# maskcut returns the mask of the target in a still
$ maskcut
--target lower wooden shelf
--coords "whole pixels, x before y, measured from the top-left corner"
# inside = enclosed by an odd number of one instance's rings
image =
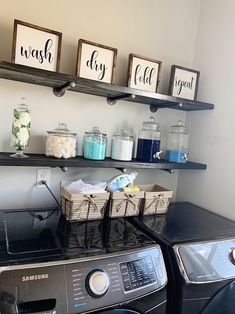
[[[165,160],[159,160],[159,162],[153,163],[146,163],[134,160],[129,162],[121,161],[116,161],[109,158],[100,161],[84,159],[83,157],[77,157],[69,159],[59,159],[51,157],[48,157],[42,154],[26,154],[30,157],[19,159],[8,156],[13,153],[5,152],[0,152],[0,166],[21,166],[44,167],[61,167],[59,168],[70,167],[106,168],[129,169],[160,169],[164,170],[183,169],[188,169],[203,170],[207,168],[206,164],[197,163],[195,162],[179,163],[175,163],[169,162]]]

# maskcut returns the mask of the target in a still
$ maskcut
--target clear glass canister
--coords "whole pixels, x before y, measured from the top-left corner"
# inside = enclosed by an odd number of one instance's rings
[[[170,162],[185,163],[187,162],[188,152],[187,153],[188,145],[188,133],[186,129],[181,120],[179,120],[176,125],[171,126],[171,129],[168,135],[167,146],[166,154],[165,158]]]
[[[11,146],[15,147],[16,151],[16,154],[11,155],[11,157],[17,157],[21,158],[28,157],[27,155],[23,154],[23,150],[29,145],[29,141],[31,124],[31,118],[29,108],[26,102],[26,97],[22,96],[19,105],[14,109],[14,113],[12,125],[12,131]]]
[[[160,124],[155,122],[155,118],[150,116],[150,120],[143,123],[143,128],[139,130],[137,149],[137,160],[144,162],[157,162],[160,158],[159,156],[161,152],[160,149]]]
[[[93,127],[92,131],[88,132],[85,132],[84,143],[84,158],[88,159],[97,160],[104,160],[106,155],[106,150],[107,138],[106,134],[100,132],[99,128],[97,127]]]
[[[111,157],[112,159],[124,161],[130,161],[132,160],[133,144],[133,136],[128,135],[127,131],[125,130],[121,130],[121,134],[117,134],[113,136],[112,140],[112,144]]]
[[[77,134],[70,131],[65,123],[58,123],[58,128],[51,131],[47,131],[48,135],[47,134],[46,145],[46,156],[52,156],[58,158],[63,158],[67,159],[76,156],[76,154]]]

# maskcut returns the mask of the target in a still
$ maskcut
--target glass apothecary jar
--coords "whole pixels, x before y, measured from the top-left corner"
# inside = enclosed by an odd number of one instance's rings
[[[97,160],[104,160],[106,155],[107,136],[103,133],[101,133],[98,127],[93,127],[92,131],[88,132],[85,132],[84,141],[84,158],[88,159]]]
[[[160,155],[162,151],[160,149],[160,124],[155,122],[155,118],[151,116],[149,121],[143,122],[143,126],[142,129],[140,129],[138,137],[137,152],[137,160],[144,162],[158,162],[160,158]]]
[[[115,160],[126,161],[130,161],[132,160],[133,144],[133,136],[128,135],[127,131],[125,130],[121,130],[121,132],[122,133],[113,135],[112,142],[111,158]]]
[[[46,145],[46,156],[52,156],[58,158],[62,158],[66,159],[77,156],[76,155],[77,135],[76,133],[72,133],[67,127],[66,123],[59,123],[57,128],[51,131],[47,131],[48,135],[47,134]]]
[[[28,106],[26,102],[26,97],[22,96],[19,105],[14,110],[13,116],[12,129],[11,146],[16,148],[16,153],[9,156],[11,157],[20,158],[24,158],[29,157],[23,153],[24,149],[28,147],[30,135],[31,121],[30,111]]]
[[[188,158],[188,133],[186,129],[181,120],[178,120],[176,124],[171,126],[171,129],[168,135],[167,146],[166,155],[165,157],[167,161],[181,163],[186,163]]]

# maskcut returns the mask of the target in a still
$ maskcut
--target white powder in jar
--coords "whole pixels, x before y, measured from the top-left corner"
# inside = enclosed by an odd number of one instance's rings
[[[115,137],[112,141],[112,147],[111,158],[117,160],[125,161],[129,161],[132,160],[133,141],[131,140],[116,138],[115,140]]]

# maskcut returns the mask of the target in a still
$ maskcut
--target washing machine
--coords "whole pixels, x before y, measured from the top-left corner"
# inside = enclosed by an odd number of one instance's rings
[[[140,216],[129,220],[147,235],[158,242],[160,245],[164,256],[168,277],[167,304],[167,314],[173,314],[177,313],[184,314],[235,314],[235,222],[213,213],[202,208],[187,202],[171,204],[166,214],[162,215]]]
[[[58,209],[36,209],[32,210],[18,210],[4,211],[0,213],[0,314],[27,314],[31,313],[52,314],[98,313],[107,314],[164,314],[166,310],[166,290],[167,278],[165,266],[160,246],[154,241],[126,220],[122,218],[79,222],[68,222]]]

